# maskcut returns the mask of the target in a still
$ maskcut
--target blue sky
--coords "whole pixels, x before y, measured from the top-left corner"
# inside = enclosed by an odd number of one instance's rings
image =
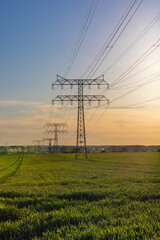
[[[52,94],[51,85],[56,79],[56,74],[63,74],[62,70],[65,63],[70,54],[81,27],[90,4],[90,0],[70,0],[66,1],[52,0],[30,0],[26,1],[22,0],[0,0],[0,27],[1,31],[0,44],[0,79],[1,83],[0,94],[0,108],[1,116],[0,129],[2,133],[0,144],[9,143],[23,143],[27,144],[32,143],[33,138],[41,138],[43,130],[43,125],[48,118],[48,111],[51,104]],[[100,0],[94,16],[78,55],[70,72],[69,77],[74,78],[79,77],[93,59],[120,18],[128,6],[130,1],[126,0]],[[139,9],[110,55],[106,60],[97,73],[97,75],[104,71],[109,64],[138,36],[144,28],[160,11],[160,0],[144,0]],[[137,46],[131,51],[129,55],[112,70],[105,75],[105,79],[110,82],[128,67],[160,37],[160,21],[158,21]],[[156,83],[126,98],[112,107],[122,106],[128,103],[133,103],[151,98],[160,95],[159,88],[159,82]],[[144,67],[159,59],[159,50],[148,61],[144,63]],[[108,98],[112,100],[124,92],[109,91]],[[158,63],[149,72],[145,72],[143,76],[156,73],[160,67]],[[100,135],[98,143],[109,144],[108,140],[106,141],[104,136]],[[121,144],[118,137],[109,140],[111,144]],[[136,143],[136,140],[133,141],[127,136],[123,143]],[[94,132],[88,142],[93,144]],[[153,111],[158,112],[158,107]],[[76,112],[70,115],[76,116]],[[93,124],[96,116],[92,120]],[[141,143],[144,144],[143,137]]]

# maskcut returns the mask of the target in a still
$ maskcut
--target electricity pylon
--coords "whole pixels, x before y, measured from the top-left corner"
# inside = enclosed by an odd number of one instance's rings
[[[40,141],[41,143],[44,139],[40,140],[33,140],[33,142],[37,142],[37,143],[38,148],[40,145]]]
[[[33,140],[33,142],[37,142],[37,147],[38,151],[42,149],[40,147],[40,142],[43,142],[45,140],[43,139],[39,140]],[[35,148],[35,150],[36,150],[36,149]]]
[[[44,138],[44,139],[49,141],[49,151],[51,151],[52,147],[52,142],[54,139],[54,151],[57,152],[58,148],[58,137],[60,134],[64,134],[68,132],[63,128],[67,127],[67,124],[65,123],[51,123],[47,122],[44,127],[45,127]]]
[[[77,132],[76,151],[75,158],[78,159],[82,154],[86,159],[88,158],[87,153],[86,140],[85,125],[84,106],[84,102],[86,102],[86,100],[89,104],[94,101],[98,102],[99,106],[101,101],[106,101],[109,105],[109,100],[103,95],[84,95],[83,90],[85,86],[89,87],[90,90],[91,86],[98,86],[98,89],[100,89],[100,86],[107,86],[107,88],[109,88],[109,84],[104,80],[104,76],[94,79],[67,79],[57,75],[57,79],[53,85],[52,83],[52,88],[53,90],[55,85],[60,85],[62,90],[64,85],[65,86],[70,86],[72,90],[73,86],[78,86],[78,94],[74,95],[57,95],[52,101],[52,105],[56,101],[61,101],[62,106],[64,102],[70,101],[72,105],[74,101],[75,102],[78,102],[78,106],[77,125]]]

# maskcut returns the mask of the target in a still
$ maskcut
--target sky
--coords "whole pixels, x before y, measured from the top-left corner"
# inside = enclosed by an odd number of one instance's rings
[[[51,86],[56,80],[56,75],[65,76],[66,78],[77,79],[83,75],[88,68],[127,9],[135,1],[127,0],[61,0],[27,0],[0,0],[0,27],[1,31],[0,44],[0,138],[0,145],[34,144],[33,140],[42,139],[46,122],[66,122],[68,126],[68,135],[60,136],[59,144],[75,144],[76,140],[77,103],[72,106],[68,103],[62,107],[60,103],[52,106],[52,99],[59,94],[75,94],[78,89],[58,88],[52,90]],[[139,7],[117,40],[115,44],[108,45],[107,50],[111,50],[92,77],[96,78],[104,74],[104,79],[111,86],[109,90],[90,88],[84,88],[85,94],[101,94],[102,91],[109,100],[111,104],[101,106],[85,104],[85,112],[87,144],[126,145],[138,144],[151,145],[160,145],[160,139],[160,61],[160,49],[158,40],[160,39],[160,0],[138,0],[126,20],[130,18],[136,8]],[[77,40],[90,7],[94,3],[96,8],[74,62],[69,69],[69,62],[72,56],[74,47]],[[115,65],[111,64],[140,36],[142,37],[135,44]],[[152,23],[151,27],[141,36],[142,32]],[[119,81],[116,85],[112,85],[114,81]],[[69,72],[65,75],[68,68]],[[142,62],[142,56],[145,56]]]

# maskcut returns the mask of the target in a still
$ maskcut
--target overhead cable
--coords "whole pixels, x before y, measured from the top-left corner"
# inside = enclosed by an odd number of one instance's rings
[[[140,84],[133,89],[116,98],[109,102],[112,103],[122,98],[123,98],[128,95],[134,92],[148,84],[154,81],[155,81],[155,78],[157,81],[157,78],[160,79],[160,73],[159,75],[146,81],[141,84]]]
[[[75,43],[72,51],[72,55],[71,55],[69,63],[64,75],[66,77],[70,70],[77,56],[84,39],[89,28],[91,22],[95,13],[97,6],[100,0],[92,0],[92,2],[91,3],[85,19],[79,34],[77,39]]]
[[[149,24],[141,33],[132,43],[128,46],[122,54],[120,54],[120,56],[106,68],[107,69],[103,71],[103,74],[107,72],[114,66],[129,52],[141,39],[153,26],[160,18],[160,14],[159,12],[156,16]]]
[[[132,71],[142,62],[156,50],[160,45],[160,39],[156,41],[155,44],[150,47],[141,57],[136,60],[134,64],[133,64],[123,73],[114,81],[113,81],[111,85],[110,83],[110,88],[111,88],[116,85],[120,83],[125,81],[124,78],[126,76]]]
[[[86,72],[85,70],[85,74],[89,71],[90,71],[87,76],[86,78],[89,78],[93,76],[102,64],[108,55],[111,51],[118,40],[121,36],[124,31],[135,14],[143,1],[143,0],[140,1],[140,2],[134,11],[131,15],[129,19],[125,24],[125,22],[129,16],[129,15],[137,1],[137,0],[133,1],[132,1],[129,8],[127,8],[127,10],[119,22],[116,26],[111,34],[104,44],[101,49],[98,53],[95,58],[89,66],[87,70]],[[119,32],[120,30],[120,34]],[[118,37],[117,35],[118,33]],[[116,36],[116,40],[115,38]],[[82,75],[84,75],[83,73]]]

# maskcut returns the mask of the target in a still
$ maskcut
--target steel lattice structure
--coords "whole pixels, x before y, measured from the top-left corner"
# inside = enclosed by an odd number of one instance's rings
[[[43,142],[44,139],[40,139],[42,140],[33,140],[33,142],[37,142],[37,146],[39,147],[40,146],[40,142]]]
[[[78,91],[77,95],[58,95],[52,100],[52,104],[57,101],[59,101],[62,103],[70,101],[72,105],[74,101],[75,102],[78,102],[78,106],[77,127],[77,134],[76,149],[76,153],[75,158],[77,159],[82,155],[86,158],[88,158],[87,153],[86,140],[85,125],[84,106],[84,102],[88,102],[90,106],[91,102],[98,102],[99,106],[101,101],[106,101],[109,105],[109,100],[103,95],[84,95],[83,92],[85,86],[89,87],[90,90],[91,86],[98,86],[98,89],[100,89],[100,86],[105,86],[109,89],[109,84],[104,80],[104,76],[94,79],[67,79],[57,75],[57,79],[53,85],[52,83],[52,88],[53,90],[55,85],[59,86],[59,84],[63,90],[63,86],[70,86],[72,90],[74,85],[78,87]]]
[[[54,151],[57,152],[58,148],[58,136],[61,134],[66,134],[67,132],[68,131],[63,128],[67,127],[67,124],[65,123],[51,123],[47,122],[44,127],[45,127],[44,136],[44,140],[48,140],[49,142],[49,151],[53,150],[52,149],[52,142],[54,139]]]
[[[67,79],[58,75],[57,76],[57,80],[52,85],[52,89],[54,89],[54,86],[60,85],[62,90],[63,88],[63,86],[70,86],[72,90],[73,86],[77,86],[79,83],[79,81],[83,81],[83,86],[88,86],[90,90],[92,84],[92,86],[98,86],[99,89],[101,85],[102,86],[107,86],[107,88],[109,88],[109,84],[104,80],[104,75],[95,79]]]

